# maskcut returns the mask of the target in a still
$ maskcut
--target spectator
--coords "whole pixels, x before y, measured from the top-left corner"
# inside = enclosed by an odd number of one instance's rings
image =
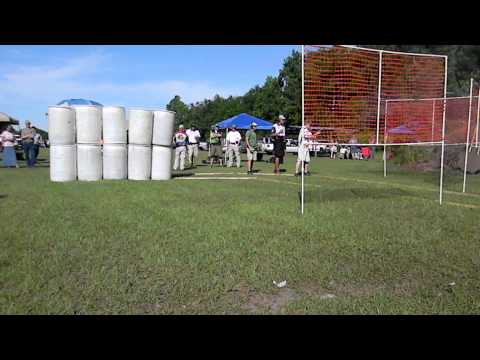
[[[34,167],[36,161],[35,157],[34,146],[34,137],[36,133],[35,129],[31,126],[31,122],[27,120],[25,123],[26,127],[21,130],[21,136],[22,144],[24,152],[28,167]]]
[[[273,140],[274,144],[273,154],[275,159],[275,164],[274,173],[278,175],[280,174],[280,162],[284,163],[282,162],[285,154],[285,138],[286,132],[284,124],[285,124],[285,118],[283,115],[279,115],[278,119],[272,128],[272,134],[271,136]]]
[[[173,170],[177,170],[179,167],[182,172],[184,170],[185,160],[187,150],[187,142],[188,142],[186,133],[183,125],[179,125],[179,130],[175,134],[173,139],[175,150],[175,158],[174,163]]]
[[[376,148],[375,146],[371,146],[370,150],[370,154],[369,158],[372,160],[376,159],[375,158],[375,152]],[[376,136],[374,135],[372,135],[369,140],[369,144],[376,144]]]
[[[201,137],[199,130],[197,129],[195,125],[192,125],[191,128],[186,131],[186,134],[188,138],[188,160],[189,158],[190,167],[192,168],[196,166],[196,160],[198,157],[199,146],[199,142]]]
[[[17,163],[16,156],[15,147],[14,149],[15,143],[15,137],[13,128],[10,124],[0,135],[0,142],[2,146],[3,150],[3,162],[5,167],[19,167]]]
[[[371,151],[369,147],[367,146],[363,147],[362,148],[362,155],[363,159],[368,160],[369,160],[371,155]]]
[[[352,159],[359,159],[360,148],[357,146],[355,145],[358,144],[358,141],[355,135],[350,139],[349,144],[352,144],[350,148],[351,150]]]
[[[306,125],[305,127],[301,129],[299,134],[298,141],[298,156],[296,165],[296,169],[295,176],[301,175],[300,170],[301,165],[302,167],[302,161],[304,164],[304,168],[303,170],[305,175],[310,175],[309,168],[310,157],[309,140],[314,137]]]
[[[247,174],[252,175],[253,173],[253,165],[255,160],[256,162],[257,158],[257,139],[255,131],[256,131],[257,126],[258,125],[254,122],[250,125],[251,129],[247,131],[245,138],[246,142],[247,158]]]
[[[331,159],[335,159],[338,151],[338,143],[336,138],[334,138],[331,144],[330,151],[330,157]]]
[[[35,163],[37,162],[40,146],[44,146],[44,142],[42,137],[40,133],[36,132],[36,133],[34,136],[34,140],[33,144],[35,157]],[[33,128],[36,130],[37,130],[35,127]]]
[[[229,131],[226,138],[227,146],[228,163],[227,166],[232,168],[233,164],[233,159],[234,153],[236,158],[237,168],[240,168],[241,161],[240,157],[239,144],[240,146],[241,137],[240,133],[236,130],[236,125],[232,125],[231,127],[231,131]]]
[[[210,133],[210,140],[209,138],[210,146],[210,152],[209,157],[210,155],[210,165],[212,168],[214,160],[218,160],[222,165],[223,163],[223,152],[221,143],[222,137],[222,135],[220,131],[218,126],[215,126],[213,130]]]

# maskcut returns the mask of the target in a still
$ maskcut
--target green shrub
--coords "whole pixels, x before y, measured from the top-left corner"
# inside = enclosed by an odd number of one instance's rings
[[[396,146],[391,149],[393,156],[393,162],[398,165],[410,165],[425,162],[431,160],[431,149],[427,148],[416,147],[408,146]]]

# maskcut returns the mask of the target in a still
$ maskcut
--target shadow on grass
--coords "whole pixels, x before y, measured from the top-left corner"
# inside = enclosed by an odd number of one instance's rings
[[[5,194],[0,194],[0,199],[3,199],[7,197],[9,195]]]
[[[172,173],[172,178],[188,177],[193,176],[196,174],[193,172],[179,172],[177,173]]]
[[[350,189],[334,189],[330,190],[314,189],[305,190],[305,203],[316,203],[328,201],[330,202],[335,201],[345,201],[369,199],[382,199],[405,196],[412,196],[413,193],[400,189],[396,188],[382,189],[352,188]],[[301,201],[301,194],[299,191],[299,201]]]

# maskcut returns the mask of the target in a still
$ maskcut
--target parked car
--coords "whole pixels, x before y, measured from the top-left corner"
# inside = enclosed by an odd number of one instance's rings
[[[267,137],[265,138],[264,138],[258,143],[259,147],[259,151],[261,151],[267,154],[272,154],[273,152],[273,143],[271,139],[272,138]]]
[[[208,151],[208,142],[204,141],[200,141],[199,145],[199,149],[204,151]]]
[[[297,154],[298,152],[298,141],[291,139],[287,139],[286,142],[286,148],[285,152],[288,153],[292,153]]]
[[[20,134],[15,134],[15,140],[14,147],[16,154],[17,161],[18,160],[24,160],[24,153]]]

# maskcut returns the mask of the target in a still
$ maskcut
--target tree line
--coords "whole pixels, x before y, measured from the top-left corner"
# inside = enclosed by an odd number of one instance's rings
[[[218,122],[241,113],[248,113],[252,115],[272,122],[280,114],[285,114],[289,125],[301,125],[301,52],[293,51],[284,61],[282,67],[276,76],[268,76],[263,84],[255,86],[242,96],[230,96],[226,98],[217,95],[213,98],[189,104],[184,103],[178,94],[167,104],[167,109],[177,113],[176,120],[177,124],[184,124],[187,128],[193,124],[202,129],[206,129]],[[449,55],[448,72],[448,96],[464,96],[469,95],[470,77],[480,80],[480,46],[476,45],[362,45],[366,47],[396,51],[445,55]]]
[[[276,76],[268,76],[263,84],[255,86],[242,96],[230,96],[226,98],[217,95],[213,98],[189,104],[184,103],[178,94],[167,104],[167,109],[176,112],[176,123],[188,127],[194,124],[203,130],[218,122],[242,113],[246,113],[272,122],[279,114],[285,115],[290,126],[301,124],[301,52],[293,51],[285,60],[282,67]]]

